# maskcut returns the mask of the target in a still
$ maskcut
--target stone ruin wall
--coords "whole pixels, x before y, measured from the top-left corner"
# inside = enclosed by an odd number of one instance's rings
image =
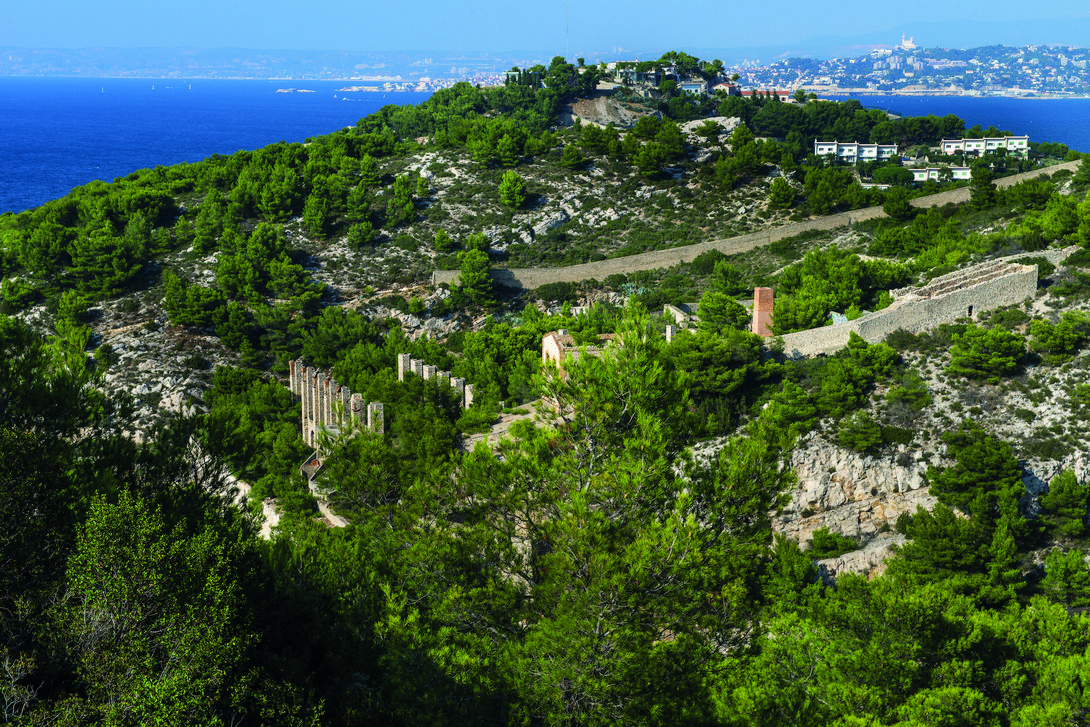
[[[289,387],[293,395],[294,402],[302,404],[301,423],[303,439],[310,446],[318,448],[320,432],[324,429],[331,432],[346,431],[350,423],[363,422],[366,416],[366,426],[371,432],[384,433],[384,405],[380,402],[365,402],[360,394],[351,392],[347,387],[338,384],[329,372],[306,366],[300,360],[290,360],[289,365]]]
[[[743,252],[812,230],[831,230],[865,220],[885,215],[879,206],[836,214],[728,238],[588,263],[556,268],[493,268],[490,273],[495,283],[512,288],[532,289],[548,283],[563,282],[578,282],[591,279],[603,280],[611,275],[664,268],[691,261],[701,254],[710,250],[718,250],[728,255]],[[432,276],[433,285],[446,284],[457,285],[459,270],[435,270]]]
[[[411,373],[421,377],[426,380],[437,379],[440,384],[446,383],[450,388],[454,389],[462,404],[463,408],[468,408],[472,406],[474,398],[473,385],[461,377],[452,377],[449,371],[439,371],[435,365],[428,365],[421,359],[413,359],[410,354],[397,354],[397,374],[399,382],[403,382],[406,374]]]
[[[975,317],[979,313],[1033,298],[1037,287],[1037,266],[990,262],[937,278],[923,288],[895,290],[895,301],[890,307],[842,324],[783,335],[785,354],[794,358],[833,353],[846,345],[852,330],[869,343],[879,343],[897,328],[919,333],[963,317]]]
[[[349,423],[363,422],[371,432],[384,433],[384,405],[380,402],[365,402],[361,394],[351,392],[350,388],[340,385],[329,372],[303,365],[298,359],[289,363],[289,386],[295,402],[302,404],[301,425],[304,442],[317,448],[320,431],[340,432],[350,428]],[[408,354],[398,354],[398,381],[404,381],[405,373],[413,373],[425,379],[436,379],[454,388],[466,409],[473,404],[473,386],[460,377],[451,377],[450,372],[437,370],[436,366],[428,365],[422,360],[414,359]]]

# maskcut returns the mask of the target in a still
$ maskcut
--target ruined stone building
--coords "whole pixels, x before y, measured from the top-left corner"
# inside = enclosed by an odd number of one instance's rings
[[[1037,288],[1037,266],[994,260],[943,275],[918,288],[910,287],[892,291],[893,303],[885,309],[869,313],[855,320],[789,334],[782,336],[785,354],[795,358],[832,353],[846,346],[851,332],[855,332],[869,343],[879,343],[895,330],[902,329],[915,333],[926,331],[945,323],[951,323],[960,318],[971,318],[983,312],[1033,299]],[[754,310],[754,326],[757,322],[756,304]],[[771,313],[771,290],[768,302]]]
[[[452,377],[450,372],[437,370],[436,366],[427,364],[421,359],[413,359],[410,354],[397,354],[397,366],[398,382],[404,382],[406,373],[411,373],[428,380],[436,379],[440,384],[445,383],[454,389],[462,403],[463,408],[470,408],[473,403],[473,385],[466,382],[464,378],[458,377]]]
[[[300,360],[291,360],[289,364],[289,387],[296,403],[302,403],[301,423],[303,439],[308,445],[317,448],[319,444],[319,434],[323,430],[334,436],[356,427],[365,426],[372,432],[384,433],[384,407],[382,402],[364,402],[362,396],[337,383],[329,372],[306,366]]]
[[[554,361],[563,375],[563,365],[568,355],[572,356],[574,360],[578,360],[583,352],[592,356],[600,356],[603,350],[617,338],[614,334],[600,334],[599,339],[599,344],[595,346],[579,346],[566,328],[545,334],[542,339],[542,363],[544,367],[549,361]]]

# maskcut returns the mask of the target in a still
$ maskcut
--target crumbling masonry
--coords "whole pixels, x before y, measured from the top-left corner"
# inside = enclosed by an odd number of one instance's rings
[[[371,432],[384,433],[384,408],[381,402],[364,402],[362,396],[337,383],[329,372],[324,372],[312,367],[305,366],[298,360],[291,360],[289,364],[289,386],[295,402],[302,404],[301,420],[303,439],[308,445],[318,448],[319,434],[322,430],[335,435],[352,428],[347,425],[359,426],[366,415],[366,426]]]
[[[1034,265],[1024,265],[998,260],[980,264],[936,278],[922,288],[906,288],[892,291],[894,301],[888,308],[867,314],[855,320],[782,336],[785,354],[794,358],[833,353],[846,345],[853,331],[869,343],[879,343],[890,333],[898,329],[919,333],[963,317],[972,318],[982,312],[1032,299],[1036,292],[1038,268]]]
[[[422,359],[413,359],[410,354],[398,354],[397,359],[397,367],[398,381],[404,381],[406,373],[412,373],[427,380],[436,379],[441,383],[445,382],[454,389],[462,403],[464,409],[473,405],[473,385],[465,382],[464,378],[451,376],[449,371],[438,371],[435,365],[426,365]]]

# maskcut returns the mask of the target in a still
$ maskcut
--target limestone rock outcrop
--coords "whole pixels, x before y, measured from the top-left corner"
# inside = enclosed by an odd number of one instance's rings
[[[791,495],[791,502],[773,517],[773,529],[802,544],[811,539],[814,531],[823,528],[859,540],[871,540],[882,531],[893,526],[902,513],[915,511],[916,507],[932,508],[936,501],[929,493],[926,477],[927,463],[916,458],[913,452],[906,450],[887,455],[871,456],[844,449],[813,435],[806,441],[800,442],[790,456],[789,465],[798,476],[798,485]]]
[[[879,534],[860,549],[836,557],[816,561],[819,574],[825,581],[833,580],[837,574],[851,572],[864,574],[869,577],[880,575],[885,569],[885,560],[892,552],[892,548],[907,542],[907,538],[899,533],[888,532]]]

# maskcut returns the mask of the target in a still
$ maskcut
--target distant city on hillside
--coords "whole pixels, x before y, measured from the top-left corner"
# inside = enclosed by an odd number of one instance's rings
[[[12,49],[0,52],[0,76],[106,77],[306,80],[347,80],[391,90],[436,90],[462,80],[486,86],[503,84],[507,69],[548,65],[551,59],[532,53],[467,53],[296,51],[141,49],[97,49],[69,50]],[[741,87],[801,90],[815,93],[1044,96],[1090,96],[1090,49],[1070,45],[986,46],[965,50],[922,47],[905,35],[896,45],[876,48],[861,56],[835,59],[789,58],[768,64],[743,63],[721,65],[727,77],[737,74]],[[653,60],[658,54],[621,51],[611,58],[586,58],[588,66],[603,61]]]

